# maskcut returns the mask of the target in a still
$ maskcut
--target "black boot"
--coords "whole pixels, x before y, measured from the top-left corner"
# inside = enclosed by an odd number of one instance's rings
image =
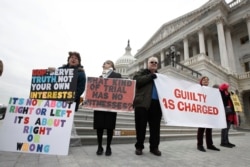
[[[102,155],[103,153],[103,147],[98,147],[96,154],[98,155]]]
[[[107,129],[107,143],[105,155],[108,156],[110,156],[112,154],[111,147],[110,146],[112,141],[113,135],[113,129]]]
[[[97,133],[98,147],[96,154],[98,155],[102,155],[103,153],[102,141],[103,135],[103,129],[97,129]]]
[[[106,156],[110,156],[112,154],[111,147],[107,147],[106,150],[105,154]]]

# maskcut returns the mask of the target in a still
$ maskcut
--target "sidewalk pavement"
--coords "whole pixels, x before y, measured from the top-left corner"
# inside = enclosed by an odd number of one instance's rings
[[[149,144],[145,142],[145,148],[142,156],[135,155],[135,151],[134,144],[116,144],[112,145],[112,156],[107,156],[103,155],[99,156],[96,155],[97,145],[74,147],[70,147],[68,156],[62,156],[38,154],[4,152],[0,151],[0,167],[139,167],[178,167],[237,167],[235,166],[245,167],[250,166],[250,141],[249,143],[250,136],[250,132],[245,132],[245,135],[233,136],[229,136],[230,142],[236,144],[236,147],[232,148],[220,147],[220,137],[213,137],[214,145],[220,149],[220,151],[207,150],[206,152],[198,151],[196,147],[196,139],[190,140],[185,140],[167,141],[161,142],[159,148],[163,155],[159,157],[154,155],[149,152]]]

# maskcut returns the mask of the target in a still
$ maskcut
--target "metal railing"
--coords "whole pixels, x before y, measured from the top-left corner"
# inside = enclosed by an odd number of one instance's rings
[[[245,0],[235,0],[233,1],[228,4],[230,8],[232,8],[236,6],[242,2],[243,1]]]
[[[184,71],[184,70],[189,71],[191,72],[192,76],[194,76],[198,78],[203,75],[201,73],[190,68],[180,63],[173,60],[171,60],[171,64],[173,68],[174,67],[178,69],[180,69]]]

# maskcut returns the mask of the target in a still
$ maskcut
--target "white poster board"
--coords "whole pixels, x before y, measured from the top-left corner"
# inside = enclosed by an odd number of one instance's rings
[[[10,98],[5,117],[3,120],[0,120],[0,151],[5,151],[31,153],[45,154],[64,155],[68,155],[69,143],[71,134],[71,130],[74,116],[75,103],[70,103],[63,101],[47,100],[29,99],[13,97]]]
[[[226,118],[223,104],[222,100],[221,95],[218,89],[207,86],[204,86],[183,80],[179,80],[175,78],[170,77],[161,74],[157,74],[157,78],[154,80],[157,90],[160,102],[163,115],[166,125],[181,126],[195,127],[216,128],[226,128]]]

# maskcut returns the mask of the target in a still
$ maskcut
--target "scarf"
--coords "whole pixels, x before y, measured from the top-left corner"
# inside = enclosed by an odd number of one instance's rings
[[[102,75],[103,78],[108,78],[109,75],[113,72],[113,68],[111,68],[103,70]]]

